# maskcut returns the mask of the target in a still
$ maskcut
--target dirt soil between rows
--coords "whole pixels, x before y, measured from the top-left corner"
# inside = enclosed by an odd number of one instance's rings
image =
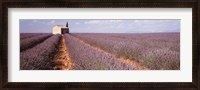
[[[53,67],[52,68],[52,69],[57,70],[72,70],[73,68],[73,64],[69,56],[69,55],[67,47],[65,43],[64,35],[62,35],[59,41],[59,44],[58,51],[55,55],[53,59],[53,61],[56,65]]]

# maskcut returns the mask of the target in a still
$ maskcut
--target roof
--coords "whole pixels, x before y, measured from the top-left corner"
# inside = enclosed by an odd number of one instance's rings
[[[64,27],[62,26],[66,27],[63,25],[55,25],[57,26],[61,26]]]
[[[58,27],[65,28],[65,26],[63,25],[57,25],[53,27]]]

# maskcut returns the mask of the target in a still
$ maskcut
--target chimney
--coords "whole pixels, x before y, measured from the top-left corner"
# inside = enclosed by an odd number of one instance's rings
[[[66,24],[66,27],[68,27],[68,21]]]

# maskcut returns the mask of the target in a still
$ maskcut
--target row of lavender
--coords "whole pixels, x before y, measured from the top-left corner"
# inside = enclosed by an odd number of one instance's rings
[[[45,33],[20,33],[20,40],[21,40],[35,36],[37,36]]]
[[[96,50],[80,42],[79,40],[72,36],[68,34],[65,34],[66,46],[68,47],[69,51],[70,58],[72,59],[73,63],[73,69],[78,70],[127,70],[131,69],[131,70],[135,69],[133,67],[123,63],[118,60],[117,59],[115,56],[108,54],[107,54],[104,52]]]
[[[180,33],[153,33],[151,34],[73,34],[73,35],[82,39],[88,43],[92,45],[100,48],[114,54],[118,57],[128,58],[129,59],[134,60],[146,66],[151,69],[155,69],[158,70],[162,69],[169,70],[175,70],[180,69]]]
[[[23,51],[36,45],[39,43],[43,42],[45,40],[51,36],[53,35],[49,34],[43,34],[37,33],[39,34],[27,34],[29,35],[24,34],[25,36],[29,36],[29,39],[28,37],[23,39],[20,39],[20,51]],[[22,36],[23,38],[23,35]]]
[[[38,44],[32,48],[28,49],[24,51],[20,52],[20,69],[23,70],[45,70],[50,68],[48,67],[51,67],[53,63],[52,59],[54,55],[54,54],[57,50],[58,43],[60,35],[55,35],[53,36],[52,36],[44,41]],[[41,36],[36,36],[39,37]],[[33,39],[28,39],[31,40]]]

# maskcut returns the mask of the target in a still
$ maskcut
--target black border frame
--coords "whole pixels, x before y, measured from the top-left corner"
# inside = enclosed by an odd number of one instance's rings
[[[199,82],[200,82],[199,78],[200,73],[198,69],[200,67],[198,61],[200,59],[199,54],[200,47],[198,46],[200,45],[199,38],[200,33],[198,24],[200,24],[200,21],[198,17],[200,13],[200,1],[196,0],[166,0],[168,1],[160,0],[107,0],[86,0],[82,1],[78,0],[60,0],[56,1],[48,0],[31,0],[27,1],[19,0],[4,0],[0,3],[2,4],[1,9],[2,16],[1,17],[1,25],[0,36],[2,37],[1,42],[1,49],[0,47],[1,53],[1,79],[1,88],[3,89],[14,88],[41,88],[45,87],[64,88],[109,88],[113,87],[124,88],[163,88],[168,89],[166,88],[175,89],[180,89],[182,88],[190,90],[196,89],[196,90],[200,89],[200,87]],[[72,8],[76,7],[81,8],[117,8],[115,7],[124,8],[192,8],[192,45],[193,59],[192,82],[190,83],[183,83],[185,82],[178,83],[172,82],[174,83],[166,82],[160,83],[154,82],[146,83],[142,82],[138,83],[139,82],[129,83],[124,82],[116,83],[110,83],[106,82],[102,83],[85,83],[87,82],[79,83],[45,83],[40,82],[42,83],[27,82],[29,83],[8,82],[8,61],[7,63],[8,57],[8,8],[51,8],[60,8],[64,7],[68,8]]]

